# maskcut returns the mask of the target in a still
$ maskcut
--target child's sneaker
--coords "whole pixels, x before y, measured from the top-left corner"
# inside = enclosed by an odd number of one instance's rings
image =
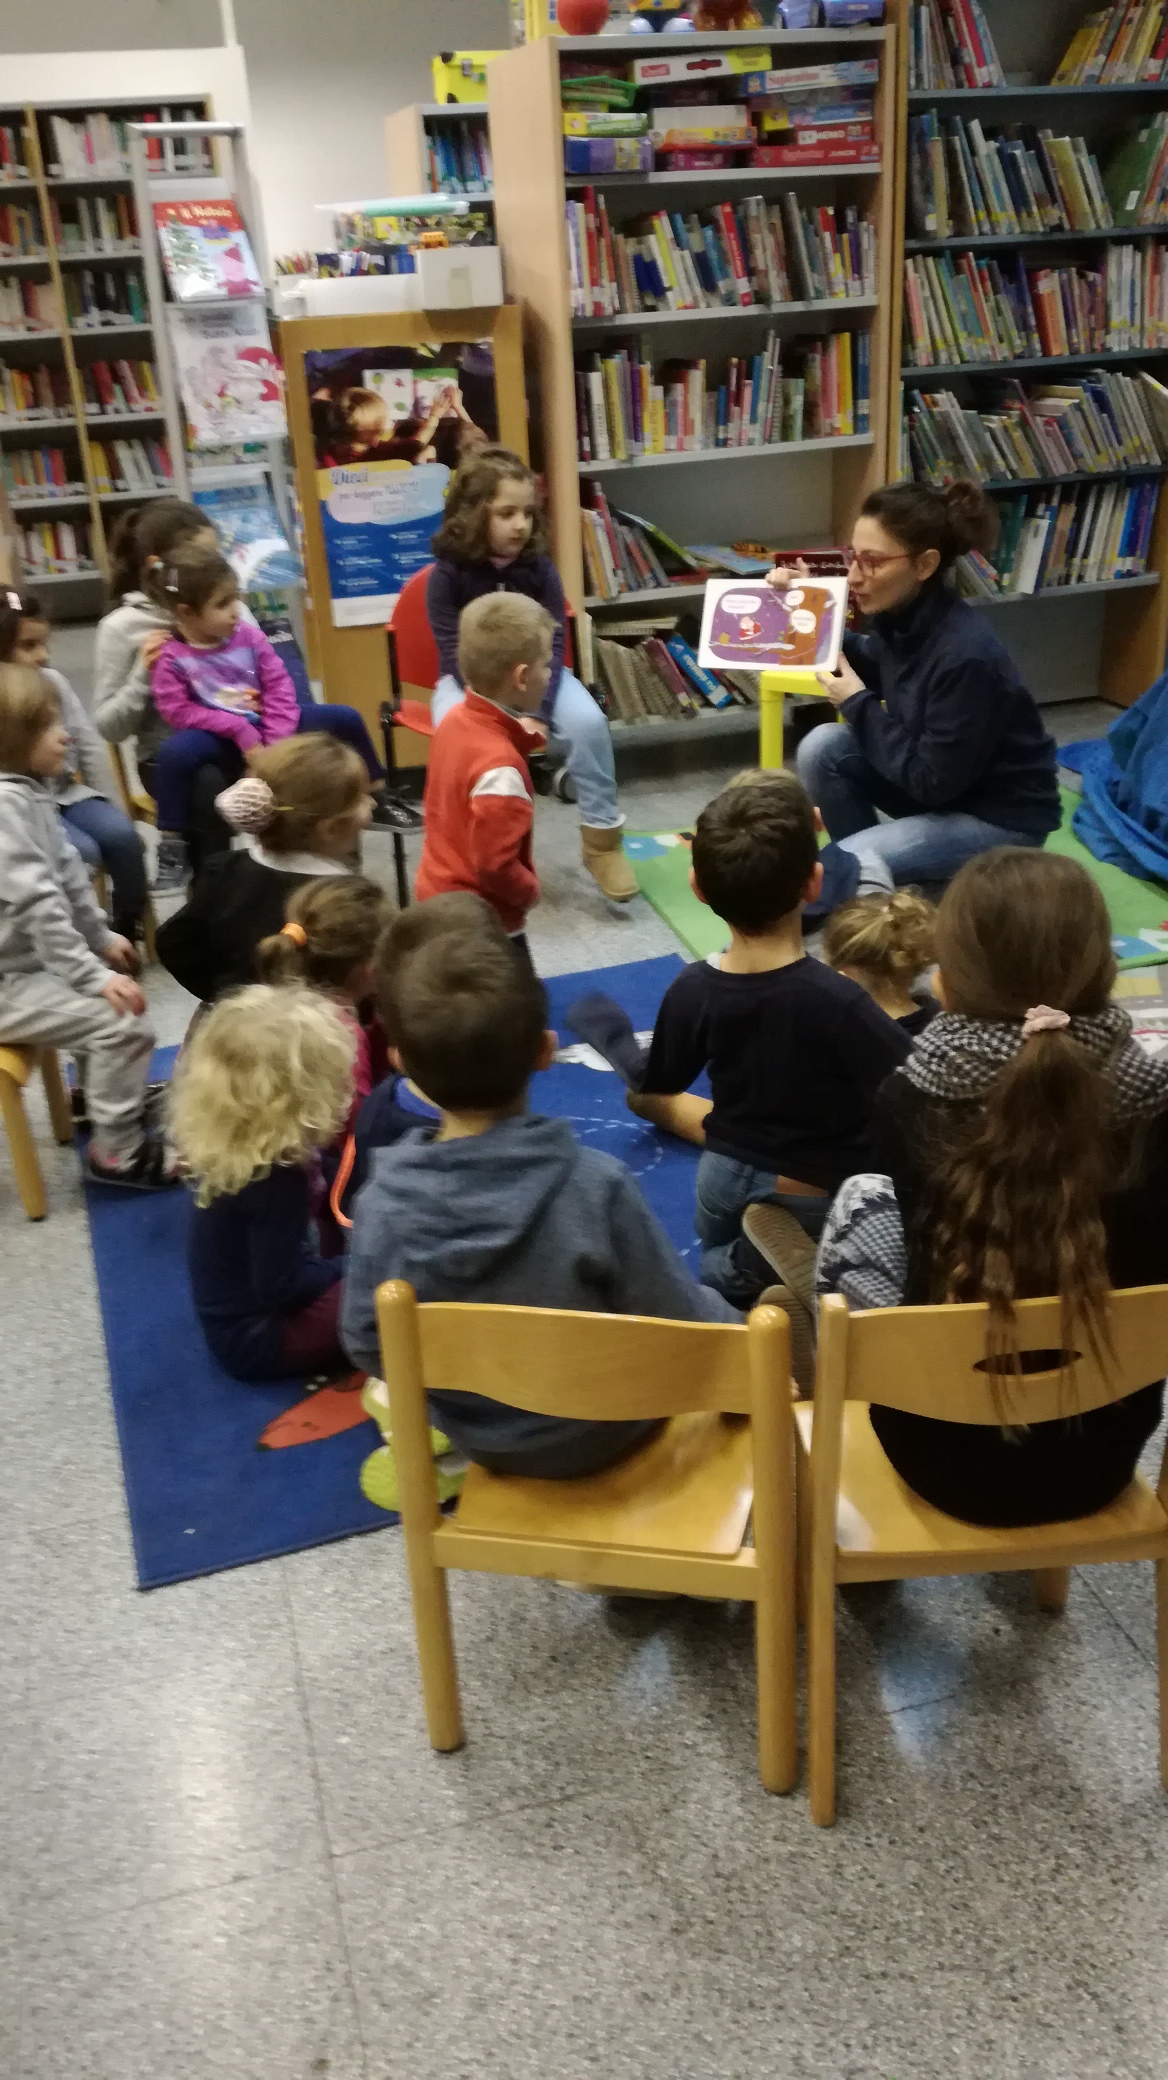
[[[167,832],[159,835],[154,877],[154,891],[159,894],[178,893],[184,891],[189,875],[189,865],[185,841],[179,834]]]
[[[167,1095],[170,1088],[169,1081],[157,1081],[146,1084],[144,1116],[147,1127],[156,1126],[163,1117]],[[90,1131],[93,1125],[88,1112],[87,1094],[83,1086],[73,1085],[70,1094],[71,1112],[75,1128],[82,1132]]]
[[[148,1192],[173,1188],[179,1181],[178,1163],[162,1142],[152,1138],[145,1138],[131,1155],[124,1158],[103,1157],[96,1154],[92,1148],[87,1152],[83,1165],[86,1176],[92,1181],[105,1185]]]

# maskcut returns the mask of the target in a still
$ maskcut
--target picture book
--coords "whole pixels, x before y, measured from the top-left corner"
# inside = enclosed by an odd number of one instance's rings
[[[258,301],[236,307],[201,310],[168,306],[168,316],[182,397],[193,447],[204,448],[240,441],[266,441],[284,438],[287,428],[283,396],[283,372],[272,348],[266,314]]]
[[[740,580],[709,581],[705,590],[699,658],[702,665],[717,670],[731,665],[758,671],[779,669],[813,673],[834,670],[838,661],[847,612],[847,582],[839,577],[797,581],[784,593],[763,584],[745,584]]]
[[[249,471],[236,467],[230,471],[230,482],[196,483],[192,497],[214,526],[224,554],[232,565],[243,592],[300,584],[304,574],[298,557],[290,547],[279,519],[267,474],[261,466]]]
[[[261,296],[263,287],[251,246],[234,201],[226,200],[165,201],[154,205],[155,224],[169,284],[176,302],[187,303],[230,297]]]

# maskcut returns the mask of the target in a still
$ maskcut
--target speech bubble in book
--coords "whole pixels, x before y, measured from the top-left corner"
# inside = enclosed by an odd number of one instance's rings
[[[768,586],[743,586],[741,580],[712,580],[705,587],[699,662],[708,669],[726,668],[817,672],[834,670],[838,661],[847,611],[847,582],[845,578],[799,579],[783,592]]]

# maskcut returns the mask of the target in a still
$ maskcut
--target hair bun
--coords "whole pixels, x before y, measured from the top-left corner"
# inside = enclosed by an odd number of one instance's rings
[[[987,552],[995,546],[998,534],[998,519],[997,510],[980,485],[968,479],[958,479],[945,488],[942,495],[949,524],[961,554],[973,548]]]
[[[268,783],[257,776],[245,776],[216,797],[214,807],[224,822],[235,832],[258,834],[270,826],[277,812],[276,796]]]

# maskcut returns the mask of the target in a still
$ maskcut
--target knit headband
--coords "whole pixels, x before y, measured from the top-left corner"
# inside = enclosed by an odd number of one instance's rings
[[[955,1101],[982,1098],[1003,1068],[1039,1033],[1064,1029],[1114,1087],[1117,1117],[1122,1120],[1151,1117],[1168,1108],[1168,1059],[1156,1061],[1132,1038],[1131,1018],[1121,1006],[1109,1003],[1101,1012],[1083,1015],[1050,1014],[1050,1007],[1037,1006],[1022,1019],[989,1021],[950,1012],[939,1012],[916,1042],[903,1070],[914,1086],[931,1096]]]

